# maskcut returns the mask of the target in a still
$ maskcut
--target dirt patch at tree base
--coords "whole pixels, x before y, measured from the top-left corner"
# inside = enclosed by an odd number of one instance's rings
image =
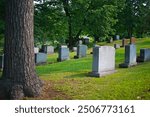
[[[56,99],[60,100],[58,99],[63,100],[71,100],[72,98],[63,92],[58,90],[54,88],[54,83],[51,81],[44,81],[44,83],[42,91],[40,96],[36,98],[33,99],[38,100],[56,100],[54,99],[58,100]],[[27,99],[29,98],[24,98]]]

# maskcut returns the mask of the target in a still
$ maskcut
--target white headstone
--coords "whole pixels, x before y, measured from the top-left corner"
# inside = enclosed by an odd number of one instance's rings
[[[38,47],[34,47],[34,53],[36,53],[34,54],[39,53],[39,48]]]
[[[110,46],[96,46],[95,48],[94,46],[93,53],[93,58],[92,73],[91,71],[90,76],[99,77],[109,74],[116,72],[115,71],[115,48]]]

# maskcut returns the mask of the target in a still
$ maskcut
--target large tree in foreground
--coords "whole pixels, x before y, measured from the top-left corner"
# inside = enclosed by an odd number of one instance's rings
[[[33,0],[6,0],[6,28],[5,26],[6,31],[5,35],[4,56],[4,68],[2,78],[0,81],[0,98],[9,99],[20,99],[26,96],[29,97],[34,97],[39,95],[41,90],[42,83],[36,74],[35,69],[34,54],[33,27],[33,19],[34,11]]]

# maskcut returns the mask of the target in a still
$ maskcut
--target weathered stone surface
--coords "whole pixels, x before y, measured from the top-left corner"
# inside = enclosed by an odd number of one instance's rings
[[[4,65],[4,55],[1,55],[0,58],[0,69],[3,69]]]
[[[39,48],[38,47],[34,47],[34,53],[36,53],[34,54],[39,53]]]
[[[87,47],[86,45],[78,45],[77,48],[77,55],[73,58],[79,58],[86,57]]]
[[[125,59],[124,63],[119,65],[119,67],[124,68],[126,68],[137,65],[136,58],[136,46],[133,44],[129,44],[131,45],[126,45],[125,48]]]
[[[42,52],[49,54],[53,54],[54,52],[54,47],[53,46],[43,45],[42,48]]]
[[[140,56],[138,60],[138,62],[141,62],[150,61],[150,48],[142,48],[144,49],[140,49]]]
[[[61,62],[62,61],[69,60],[70,56],[69,58],[69,48],[66,46],[60,46],[58,53],[58,57],[57,61]]]
[[[118,44],[114,44],[114,48],[117,49],[121,48],[120,47],[120,45]]]
[[[35,63],[38,64],[46,63],[47,61],[47,54],[43,53],[36,53],[35,56]]]
[[[93,53],[93,58],[92,73],[91,71],[90,76],[99,77],[104,76],[108,74],[114,73],[115,71],[115,48],[114,48],[110,46],[96,46],[95,48],[94,46]]]

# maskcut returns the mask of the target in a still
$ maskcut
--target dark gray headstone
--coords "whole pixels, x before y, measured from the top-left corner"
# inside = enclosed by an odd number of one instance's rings
[[[115,71],[115,48],[114,48],[110,46],[100,46],[98,47],[99,46],[93,48],[93,58],[92,73],[91,71],[90,76],[99,77],[104,76],[108,74],[114,73]]]
[[[53,54],[54,52],[54,47],[53,46],[43,45],[42,48],[42,52],[49,54]]]
[[[143,48],[145,49],[140,49],[140,58],[142,62],[149,61],[150,61],[150,48]]]
[[[47,54],[43,53],[36,53],[35,56],[35,63],[38,64],[46,63],[47,61]]]
[[[4,55],[1,55],[0,58],[0,69],[3,69],[4,65]]]
[[[128,40],[124,38],[122,40],[122,47],[126,47],[124,46],[128,45]]]
[[[90,38],[88,37],[83,37],[83,43],[85,44],[89,44],[90,40]]]
[[[133,44],[129,44],[131,45],[126,45],[125,48],[125,62],[124,63],[119,65],[119,67],[126,68],[137,65],[136,58],[136,46]]]
[[[62,61],[69,60],[69,48],[66,46],[61,46],[59,49],[58,53],[58,57],[57,61]]]
[[[114,48],[117,49],[121,48],[120,47],[120,45],[118,44],[114,44]]]
[[[73,58],[79,58],[86,57],[87,50],[87,46],[85,45],[78,45],[77,48],[77,55]]]

